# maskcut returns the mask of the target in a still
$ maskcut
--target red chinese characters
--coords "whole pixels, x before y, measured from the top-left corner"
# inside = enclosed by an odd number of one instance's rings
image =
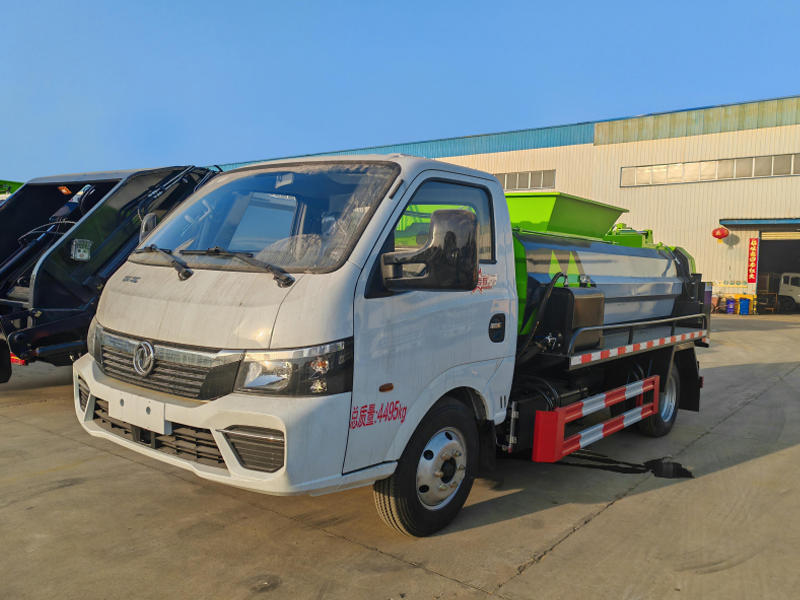
[[[482,294],[482,291],[492,289],[497,284],[498,276],[495,274],[485,274],[481,272],[483,271],[479,269],[478,286],[472,291],[473,295],[476,291]]]
[[[407,407],[403,407],[399,402],[392,402],[390,403],[382,403],[378,409],[374,404],[353,407],[350,422],[350,429],[355,429],[389,421],[397,421],[404,422],[407,411]]]
[[[749,238],[748,251],[748,266],[747,283],[757,283],[758,254],[759,246],[759,238]]]

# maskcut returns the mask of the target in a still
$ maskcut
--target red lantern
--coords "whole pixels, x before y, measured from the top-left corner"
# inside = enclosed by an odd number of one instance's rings
[[[722,240],[730,235],[730,231],[724,227],[720,227],[712,230],[712,236],[718,240]]]

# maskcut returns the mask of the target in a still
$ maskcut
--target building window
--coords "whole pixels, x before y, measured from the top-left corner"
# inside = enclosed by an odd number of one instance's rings
[[[730,179],[734,177],[735,160],[721,160],[717,162],[717,179],[721,180],[724,179]]]
[[[539,171],[495,174],[504,190],[519,190],[542,189],[555,188],[555,170],[541,170]]]
[[[773,175],[790,175],[792,171],[792,155],[780,155],[773,157]]]
[[[694,182],[699,180],[700,176],[700,163],[694,162],[696,163],[688,163],[684,164],[684,174],[683,181],[688,182]]]
[[[747,178],[753,176],[753,158],[745,158],[743,159],[737,159],[735,162],[735,178]]]
[[[754,177],[770,177],[772,174],[772,167],[773,157],[759,157],[755,159],[755,164]]]
[[[759,178],[792,175],[800,175],[800,153],[770,156],[752,157],[697,162],[628,167],[621,168],[620,187],[658,185],[747,178]]]

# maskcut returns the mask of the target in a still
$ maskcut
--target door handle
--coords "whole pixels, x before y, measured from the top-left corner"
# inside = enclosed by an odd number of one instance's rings
[[[491,341],[495,343],[499,343],[505,340],[506,317],[504,313],[500,313],[492,316],[491,320],[490,320],[488,333]]]

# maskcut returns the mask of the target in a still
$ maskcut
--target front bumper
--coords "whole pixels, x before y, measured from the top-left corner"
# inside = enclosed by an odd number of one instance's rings
[[[235,393],[207,402],[193,401],[134,386],[105,376],[91,355],[85,355],[73,365],[75,411],[83,427],[91,435],[103,438],[156,459],[191,471],[202,478],[245,489],[275,495],[323,494],[368,484],[392,474],[397,463],[386,463],[346,474],[342,473],[347,442],[351,402],[351,395],[346,393],[320,397],[284,398]],[[173,424],[209,430],[224,460],[224,465],[214,466],[175,456],[109,432],[94,421],[96,399],[104,400],[110,404],[128,400],[125,422],[156,432],[161,427],[170,428]],[[243,467],[226,437],[219,431],[233,426],[259,427],[283,432],[285,443],[283,466],[272,474]],[[81,407],[80,377],[83,386],[85,408]]]

